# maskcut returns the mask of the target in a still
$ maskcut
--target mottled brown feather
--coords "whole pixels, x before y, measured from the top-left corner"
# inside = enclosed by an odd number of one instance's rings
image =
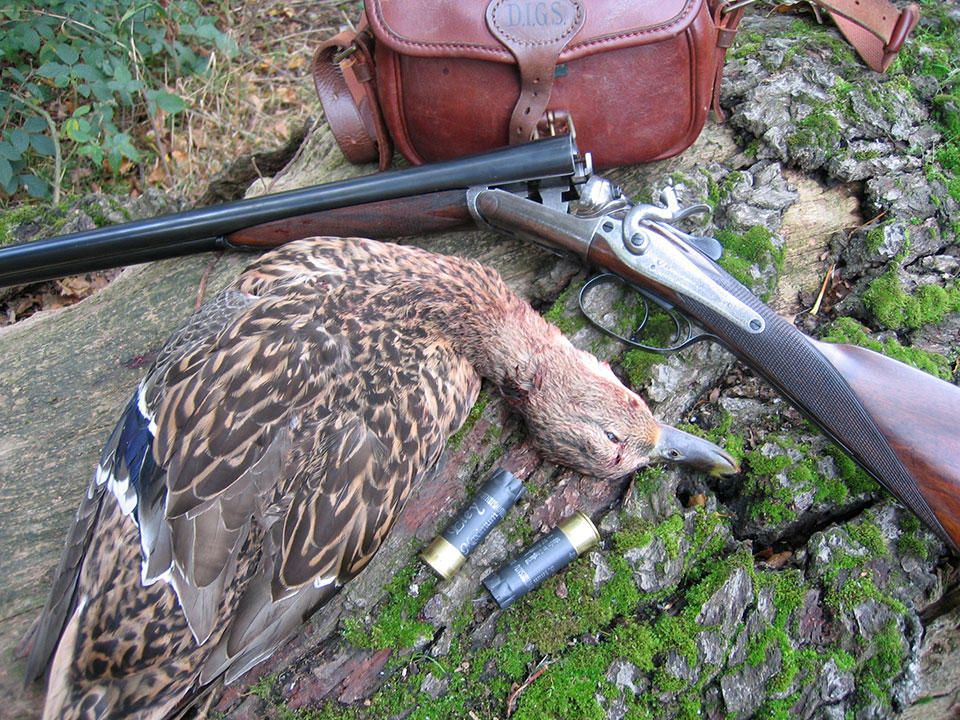
[[[254,263],[232,287],[197,312],[169,341],[141,385],[142,401],[155,423],[153,455],[159,468],[150,505],[139,508],[141,529],[95,481],[70,536],[54,589],[69,601],[51,597],[35,637],[31,668],[42,668],[59,638],[54,664],[64,677],[52,680],[45,716],[66,718],[95,716],[160,718],[202,685],[223,676],[228,682],[268,655],[343,584],[358,573],[378,550],[415,484],[434,466],[447,439],[462,425],[479,392],[481,374],[514,393],[536,441],[550,458],[603,477],[623,475],[648,461],[658,430],[644,403],[592,357],[577,350],[506,287],[496,273],[474,262],[373,241],[318,238],[289,244]],[[608,424],[624,440],[611,448]],[[149,559],[141,580],[141,541]]]

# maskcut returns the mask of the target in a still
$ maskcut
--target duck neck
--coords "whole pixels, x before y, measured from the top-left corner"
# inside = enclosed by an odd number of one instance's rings
[[[448,335],[457,348],[476,369],[478,373],[499,385],[508,399],[518,392],[522,394],[536,383],[545,361],[559,334],[555,327],[546,322],[536,311],[504,287],[502,292],[478,302],[477,296],[473,295],[459,303],[451,304],[446,320]]]

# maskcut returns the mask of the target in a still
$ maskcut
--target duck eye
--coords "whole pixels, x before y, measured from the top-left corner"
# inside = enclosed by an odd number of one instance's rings
[[[606,431],[606,436],[610,441],[615,443],[619,443],[619,439],[616,435],[609,431]]]

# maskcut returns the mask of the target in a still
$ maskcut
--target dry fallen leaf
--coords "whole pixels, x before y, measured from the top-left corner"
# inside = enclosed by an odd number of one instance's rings
[[[704,494],[690,496],[686,507],[704,507],[706,504],[706,495]]]

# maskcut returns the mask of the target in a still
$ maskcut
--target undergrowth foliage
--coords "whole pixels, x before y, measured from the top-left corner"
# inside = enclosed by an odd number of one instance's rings
[[[76,176],[120,173],[125,163],[137,163],[158,152],[156,141],[161,123],[170,122],[187,107],[183,98],[169,89],[176,78],[205,73],[215,53],[230,57],[237,51],[230,37],[218,28],[218,18],[204,13],[197,4],[188,0],[40,0],[31,3],[15,0],[0,10],[0,205],[28,196],[58,200],[60,183],[68,171]]]

